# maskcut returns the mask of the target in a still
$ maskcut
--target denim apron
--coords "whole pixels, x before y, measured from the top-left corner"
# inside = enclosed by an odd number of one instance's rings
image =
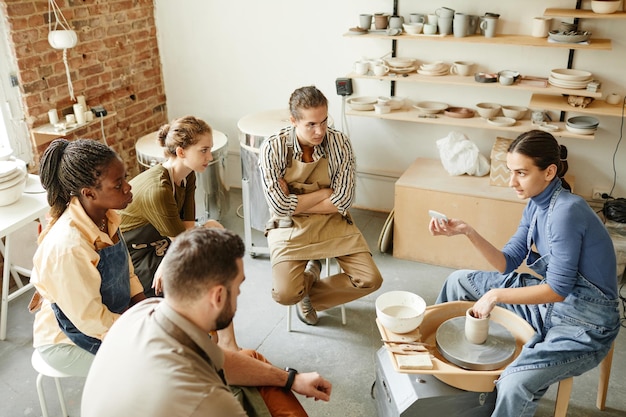
[[[543,368],[542,378],[544,382],[550,384],[569,377],[579,375],[595,367],[608,352],[619,330],[619,303],[617,299],[610,299],[579,272],[573,289],[562,302],[549,304],[520,306],[525,308],[525,314],[520,314],[536,329],[537,334],[525,345],[522,352],[514,362],[507,367],[502,376],[516,371]],[[549,254],[542,256],[531,250],[527,260],[527,266],[545,279],[550,258]],[[549,207],[546,228],[547,237],[549,248],[552,242],[550,229],[555,202],[563,187],[559,185],[552,196]],[[532,238],[537,222],[537,213],[535,213],[527,235],[527,247],[531,249],[533,242]],[[506,305],[518,314],[522,313],[521,309]],[[538,285],[546,284],[544,279]]]
[[[100,258],[97,267],[101,277],[101,282],[100,291],[103,303],[111,312],[120,314],[127,309],[130,303],[130,284],[128,252],[124,241],[120,231],[117,230],[118,242],[112,246],[107,247],[98,251]],[[69,319],[57,305],[58,304],[54,303],[51,305],[59,325],[64,334],[73,342],[78,346],[94,354],[97,352],[101,344],[101,340],[86,335],[79,330]]]

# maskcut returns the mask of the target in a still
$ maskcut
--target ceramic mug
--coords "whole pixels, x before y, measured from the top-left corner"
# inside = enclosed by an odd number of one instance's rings
[[[447,35],[452,34],[453,26],[453,17],[439,17],[438,20],[438,27],[439,33],[443,35]]]
[[[535,17],[533,19],[531,36],[539,38],[543,38],[547,37],[550,29],[550,24],[552,19],[547,17]]]
[[[404,22],[403,17],[401,16],[391,16],[389,19],[389,28],[402,29],[402,25]]]
[[[450,68],[450,72],[451,74],[455,74],[463,76],[467,76],[473,73],[474,62],[462,61],[457,61],[452,64]]]
[[[373,15],[369,14],[360,14],[359,17],[359,26],[360,28],[369,30],[371,28]]]
[[[435,14],[428,14],[426,18],[426,23],[437,26],[438,21],[438,16]]]
[[[381,13],[376,13],[374,16],[374,21],[375,29],[378,30],[382,30],[387,28],[388,26],[388,15]]]
[[[359,75],[365,75],[368,73],[369,69],[369,62],[365,61],[359,61],[355,62],[354,67],[355,72]]]
[[[426,23],[423,27],[423,33],[427,35],[437,34],[437,25],[435,24]]]
[[[455,37],[465,37],[468,32],[469,16],[465,14],[456,12],[454,16],[453,23],[453,33]]]
[[[409,22],[412,23],[425,23],[425,17],[423,14],[415,13],[411,13],[409,16]]]
[[[465,334],[466,338],[470,343],[475,344],[483,344],[487,340],[489,333],[489,316],[482,318],[475,317],[472,308],[470,308],[466,311],[465,330]]]
[[[51,125],[55,125],[55,124],[59,123],[59,119],[57,110],[56,109],[52,109],[48,111],[48,113],[49,121]]]
[[[493,16],[484,16],[483,19],[480,24],[480,28],[484,31],[484,36],[487,37],[495,37],[498,18]]]
[[[439,18],[444,17],[448,17],[450,18],[454,17],[455,12],[456,11],[452,9],[447,7],[441,7],[437,9],[436,9],[435,13]]]
[[[388,73],[390,68],[385,65],[381,64],[376,64],[378,65],[373,66],[372,70],[375,75],[378,76],[382,76]]]

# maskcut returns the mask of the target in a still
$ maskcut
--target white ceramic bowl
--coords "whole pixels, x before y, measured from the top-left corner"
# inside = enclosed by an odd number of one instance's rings
[[[405,103],[405,99],[403,97],[393,96],[390,100],[388,104],[391,108],[391,110],[398,110],[403,108]]]
[[[502,112],[505,117],[514,118],[512,119],[518,120],[522,119],[527,113],[528,109],[527,107],[517,106],[508,106],[504,105],[506,106],[502,106]]]
[[[413,22],[415,23],[407,23],[403,24],[404,31],[408,34],[413,34],[413,35],[421,33],[423,27],[423,23]]]
[[[568,124],[566,124],[566,130],[576,134],[587,135],[589,135],[594,134],[597,129],[598,128],[580,128],[572,126]]]
[[[488,119],[488,118],[497,116],[500,112],[501,108],[501,105],[496,103],[490,103],[485,102],[476,104],[476,109],[479,114],[482,118]]]
[[[423,320],[426,308],[426,303],[423,298],[418,295],[408,291],[392,291],[381,294],[375,301],[376,313],[378,319],[383,326],[388,330],[392,332],[401,334],[410,332],[418,328]]]
[[[422,113],[427,114],[434,114],[439,113],[443,111],[449,107],[446,103],[431,101],[423,101],[416,103],[413,107]]]
[[[409,58],[395,57],[391,57],[393,58],[389,58],[385,59],[385,62],[388,66],[398,68],[406,68],[411,67],[415,63],[415,59]]]
[[[551,77],[561,80],[566,81],[576,82],[576,81],[580,82],[587,81],[592,79],[592,73],[588,71],[572,69],[563,68],[561,69],[555,69],[551,70]]]
[[[9,159],[13,152],[11,148],[1,147],[0,145],[0,161],[5,161]]]
[[[591,0],[591,8],[594,13],[603,14],[608,14],[616,12],[618,9],[620,4],[620,0]]]
[[[365,111],[374,110],[374,106],[377,102],[377,97],[355,97],[347,100],[348,105],[354,110]]]
[[[576,128],[589,129],[593,129],[597,128],[599,124],[599,120],[597,118],[590,116],[574,116],[576,117],[571,117],[567,119],[566,124],[572,127]]]
[[[507,117],[491,117],[487,119],[487,122],[492,125],[500,127],[504,127],[513,126],[516,122],[517,121],[513,118]]]
[[[28,176],[27,175],[20,178],[18,182],[6,188],[0,189],[0,206],[6,206],[14,203],[18,201],[21,197],[25,187]]]
[[[375,113],[378,114],[386,114],[390,112],[391,111],[391,107],[387,104],[375,104],[374,107]]]

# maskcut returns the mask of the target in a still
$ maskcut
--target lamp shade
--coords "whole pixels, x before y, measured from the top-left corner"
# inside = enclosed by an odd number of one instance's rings
[[[77,43],[77,33],[73,30],[51,30],[48,35],[48,40],[51,46],[56,49],[66,49],[74,47]]]

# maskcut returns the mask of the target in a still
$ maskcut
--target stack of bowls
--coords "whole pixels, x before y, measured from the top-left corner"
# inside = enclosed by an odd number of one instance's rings
[[[377,97],[355,97],[347,100],[347,102],[351,109],[359,111],[367,111],[374,110],[374,106],[377,102]]]
[[[409,58],[393,57],[385,59],[385,63],[389,68],[390,72],[398,74],[405,74],[416,71],[415,64],[415,59]]]
[[[6,206],[14,203],[20,199],[25,187],[27,177],[28,177],[25,163],[23,161],[13,158],[0,161],[0,206]]]
[[[581,134],[594,134],[598,127],[599,123],[598,119],[590,116],[578,116],[569,118],[566,122],[566,129],[572,133]]]

